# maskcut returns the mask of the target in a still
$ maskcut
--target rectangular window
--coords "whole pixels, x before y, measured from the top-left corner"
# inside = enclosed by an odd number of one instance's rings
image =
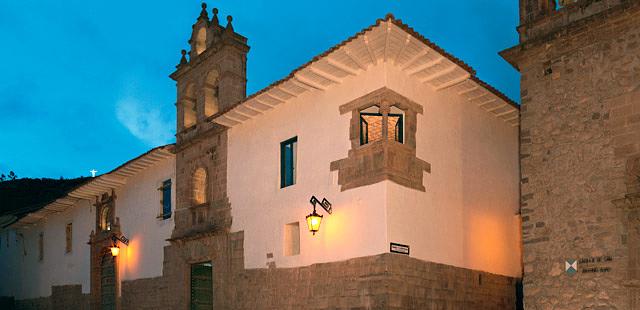
[[[171,205],[171,179],[168,179],[163,182],[161,190],[162,190],[162,220],[167,219],[171,217],[172,210]]]
[[[295,223],[286,224],[284,228],[284,255],[287,256],[300,255],[300,233],[299,222],[293,222]]]
[[[388,139],[391,140],[403,143],[403,114],[389,114],[388,119]]]
[[[65,253],[71,253],[72,251],[72,223],[68,223],[66,226],[65,234],[66,240]]]
[[[404,120],[404,112],[400,109],[394,106],[390,107],[390,113],[385,116],[382,114],[377,106],[373,106],[360,111],[360,145],[364,145],[376,141],[382,140],[385,132],[389,141],[396,141],[400,143],[404,143],[404,134],[403,130]],[[385,119],[387,123],[386,128],[383,128]]]
[[[190,310],[209,309],[213,309],[213,270],[211,262],[204,262],[204,263],[191,264],[191,299]]]
[[[361,111],[360,112],[360,144],[363,145],[380,140],[382,139],[383,133],[383,117],[378,106],[372,106]]]
[[[44,244],[43,233],[42,231],[39,235],[38,246],[39,255],[38,257],[39,261],[43,261],[44,255]]]
[[[281,143],[281,188],[287,187],[296,183],[296,167],[297,157],[296,153],[297,149],[297,136]]]

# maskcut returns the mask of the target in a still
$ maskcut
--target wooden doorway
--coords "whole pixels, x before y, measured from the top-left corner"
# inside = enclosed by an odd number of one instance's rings
[[[211,262],[195,263],[191,265],[191,294],[190,310],[213,309],[213,267]]]

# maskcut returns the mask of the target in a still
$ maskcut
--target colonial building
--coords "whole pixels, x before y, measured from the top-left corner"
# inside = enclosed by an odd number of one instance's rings
[[[107,174],[97,177],[11,225],[3,232],[12,246],[0,250],[4,270],[16,271],[2,286],[0,295],[14,296],[20,308],[171,309],[423,309],[433,308],[508,309],[516,308],[516,289],[521,273],[520,241],[518,136],[519,108],[511,100],[475,76],[475,70],[390,15],[315,57],[275,83],[246,97],[247,39],[234,30],[231,15],[222,26],[215,8],[210,16],[204,4],[189,40],[190,46],[171,75],[177,86],[177,129],[175,145],[156,148]],[[65,225],[73,221],[72,254],[65,254]]]
[[[520,135],[522,228],[524,248],[524,296],[527,309],[640,309],[640,34],[640,2],[615,0],[582,1],[520,0],[519,45],[502,52],[503,56],[521,72],[521,120]]]

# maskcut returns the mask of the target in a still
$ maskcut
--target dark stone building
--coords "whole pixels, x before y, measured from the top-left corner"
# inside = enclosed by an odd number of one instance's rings
[[[520,41],[518,45],[502,52],[502,56],[521,72],[521,119],[520,136],[522,229],[524,248],[524,296],[527,309],[640,309],[640,203],[640,1],[603,0],[599,1],[578,1],[520,0]]]

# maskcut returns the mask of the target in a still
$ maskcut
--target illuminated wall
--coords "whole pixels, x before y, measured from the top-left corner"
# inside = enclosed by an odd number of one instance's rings
[[[229,130],[228,188],[233,218],[232,231],[244,231],[245,267],[254,268],[301,266],[389,252],[389,241],[411,245],[411,256],[420,259],[514,276],[520,276],[520,254],[517,216],[518,200],[517,127],[512,127],[454,93],[434,93],[430,87],[415,80],[394,66],[382,63],[356,76],[346,77],[343,82],[324,91],[307,92]],[[384,86],[388,87],[422,105],[425,113],[418,115],[417,144],[417,157],[432,164],[432,174],[424,173],[426,192],[417,191],[386,181],[341,192],[337,183],[337,174],[329,170],[329,162],[346,157],[349,149],[349,113],[340,115],[338,107]],[[279,185],[279,142],[298,136],[297,184],[281,189]],[[312,210],[308,201],[311,195],[328,198],[333,204],[334,214],[325,216],[319,233],[313,236],[306,229],[304,218]],[[284,256],[285,225],[297,221],[301,223],[300,255]]]
[[[15,230],[5,230],[0,233],[0,272],[3,280],[0,284],[0,296],[14,296],[19,299],[51,296],[51,286],[77,284],[81,284],[83,293],[88,294],[90,286],[90,248],[88,244],[90,234],[95,228],[95,208],[90,201],[82,200],[65,212],[48,216],[32,227]],[[121,229],[125,236],[131,239],[129,246],[121,245],[119,272],[121,280],[128,280],[162,276],[163,248],[173,229],[173,218],[166,220],[156,219],[161,209],[160,201],[161,195],[157,188],[168,178],[174,179],[175,171],[175,160],[171,158],[159,162],[155,165],[129,178],[126,184],[116,190],[116,216],[120,218]],[[68,223],[73,223],[72,248],[71,253],[65,253],[65,228]],[[39,253],[38,242],[40,233],[44,235],[43,261],[39,261]],[[171,198],[176,199],[174,190]],[[7,248],[7,236],[10,242]],[[172,206],[176,208],[174,199]]]

